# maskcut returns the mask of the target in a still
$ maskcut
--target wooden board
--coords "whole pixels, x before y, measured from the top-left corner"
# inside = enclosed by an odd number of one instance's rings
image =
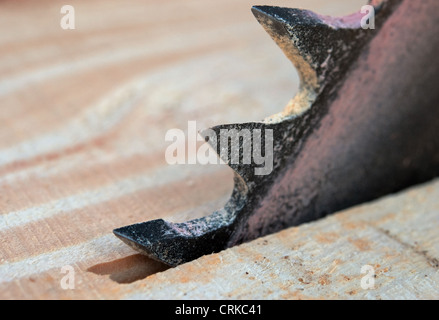
[[[387,197],[373,203],[356,207],[322,220],[284,231],[198,260],[150,277],[122,290],[124,299],[152,299],[156,298],[191,299],[378,299],[439,299],[439,208],[439,179],[432,183],[410,190],[399,195]]]
[[[3,298],[82,299],[439,299],[439,234],[439,179],[426,185],[333,215],[321,220],[277,233],[171,269],[140,255],[126,253],[126,257],[88,267],[91,256],[98,254],[111,255],[112,249],[122,253],[126,248],[117,245],[113,237],[104,236],[88,243],[38,255],[21,261],[0,265],[0,277],[13,280],[2,282],[0,289]],[[71,262],[70,276],[56,266]]]
[[[63,30],[60,26],[62,4],[47,0],[37,1],[0,1],[0,67],[0,298],[111,298],[136,297],[141,292],[151,298],[164,297],[159,288],[184,270],[199,270],[203,260],[145,279],[149,275],[166,270],[165,266],[138,255],[112,235],[112,228],[156,218],[180,221],[208,214],[224,204],[232,189],[232,172],[224,166],[168,166],[163,155],[168,144],[164,140],[166,131],[173,128],[186,129],[188,120],[196,120],[200,129],[217,124],[257,120],[280,111],[296,91],[299,82],[293,68],[250,13],[251,1],[203,1],[199,0],[181,1],[75,1],[76,30]],[[321,0],[287,2],[270,0],[263,3],[308,8],[327,14],[342,15],[359,9],[364,1],[340,0],[329,3]],[[206,282],[205,290],[193,293],[192,297],[247,297],[249,293],[224,290],[216,284]],[[71,266],[75,272],[75,290],[63,290],[61,283],[65,274],[61,273],[64,266]],[[267,285],[260,285],[254,290],[259,297],[282,297],[283,292],[274,280],[271,294],[266,292]],[[253,259],[252,244],[259,250],[257,242],[236,250]],[[187,292],[176,285],[172,290],[176,298]],[[230,258],[233,251],[206,259]],[[179,279],[191,286],[191,272],[184,272],[188,277]],[[423,223],[431,225],[433,216]],[[430,289],[428,297],[438,293]]]

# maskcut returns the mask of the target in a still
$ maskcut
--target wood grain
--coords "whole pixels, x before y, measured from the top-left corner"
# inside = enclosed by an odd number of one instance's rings
[[[144,279],[149,275],[166,270],[165,266],[138,255],[111,234],[113,228],[160,217],[180,222],[208,214],[225,203],[232,189],[232,172],[224,166],[167,166],[164,155],[167,144],[164,139],[166,131],[173,128],[186,129],[188,120],[196,120],[200,129],[223,123],[259,120],[280,111],[294,95],[298,86],[297,75],[289,62],[257,23],[249,11],[254,2],[233,0],[211,1],[120,1],[75,1],[76,30],[62,30],[59,25],[61,4],[53,1],[27,1],[0,1],[0,64],[0,298],[15,299],[19,298],[36,299],[166,297],[159,289],[178,278],[172,289],[175,297],[181,297],[194,285],[191,273],[205,272],[204,263],[211,264],[218,259],[231,260],[223,266],[225,270],[239,261],[237,280],[247,265],[242,263],[264,248],[257,242]],[[240,280],[233,281],[234,285],[223,284],[219,273],[190,297],[299,297],[276,288],[280,283],[273,280],[270,294],[267,284],[259,286],[254,295],[246,288],[236,292]],[[321,0],[287,2],[270,0],[263,3],[308,8],[325,14],[342,15],[358,10],[364,1],[340,0],[329,3]],[[291,230],[269,239],[293,244],[297,233],[311,238],[320,228],[331,229],[330,223],[322,221],[322,225]],[[60,285],[62,278],[61,267],[71,265],[76,273],[75,290],[63,290]],[[334,285],[325,291],[311,296],[334,297],[330,292],[339,292]],[[437,215],[428,215],[422,222],[427,226],[437,222]],[[345,223],[341,240],[354,237]],[[427,269],[430,281],[437,284],[437,272]],[[422,239],[434,241],[428,232]],[[428,295],[437,297],[437,291],[430,290]],[[386,291],[386,297],[392,297],[392,292]],[[418,268],[427,268],[420,261]],[[353,297],[368,297],[359,293]]]
[[[123,290],[124,299],[142,299],[165,298],[184,299],[222,299],[226,298],[243,299],[439,299],[439,236],[437,232],[439,225],[439,179],[432,183],[368,204],[356,207],[319,221],[286,230],[222,252],[218,254],[204,257],[191,263],[154,275]],[[374,279],[373,287],[363,287],[362,281],[366,275]],[[368,266],[373,272],[365,272],[364,266]]]

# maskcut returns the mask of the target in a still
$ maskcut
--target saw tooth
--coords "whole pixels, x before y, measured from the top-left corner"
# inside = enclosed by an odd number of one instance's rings
[[[230,237],[232,226],[235,222],[236,215],[235,211],[240,209],[236,204],[242,201],[236,195],[228,206],[228,209],[222,209],[215,212],[212,215],[183,223],[174,223],[165,221],[161,219],[146,222],[132,225],[120,228],[113,231],[114,234],[125,243],[137,251],[153,259],[171,266],[175,266],[197,258],[207,253],[211,253],[218,252],[225,249]],[[211,241],[214,237],[217,241]]]
[[[160,219],[132,225],[131,225],[114,230],[113,233],[125,243],[137,251],[155,260],[162,262],[171,266],[175,266],[183,262],[182,257],[178,253],[182,251],[172,249],[176,246],[180,248],[186,248],[181,244],[188,240],[187,235],[172,228],[169,222]]]
[[[216,151],[222,162],[226,164],[233,169],[246,184],[254,179],[255,175],[260,175],[263,168],[267,168],[266,174],[270,174],[269,170],[273,160],[273,130],[269,128],[262,122],[252,122],[254,123],[231,124],[220,125],[212,128],[201,131],[200,134],[211,146]]]
[[[311,50],[306,48],[302,43],[307,41],[302,36],[297,26],[316,25],[318,21],[314,19],[305,11],[277,7],[265,6],[254,6],[252,11],[259,23],[263,26],[266,31],[281,49],[287,57],[294,65],[299,73],[301,80],[301,84],[306,87],[313,88],[318,88],[318,76],[313,65],[313,58],[310,54]],[[308,45],[314,46],[309,41]],[[296,29],[291,27],[296,25]]]
[[[170,235],[169,228],[164,220],[160,219],[137,224],[127,226],[113,230],[113,233],[124,242],[135,249],[141,251],[145,253],[149,256],[154,256],[156,244],[156,239],[161,239],[163,242],[163,236],[167,234]]]
[[[267,6],[254,6],[252,11],[258,21],[273,39],[296,68],[300,76],[302,89],[316,92],[329,80],[326,76],[329,72],[334,72],[345,57],[349,56],[350,48],[355,47],[360,40],[362,28],[360,28],[361,14],[353,14],[350,19],[342,18],[335,18],[322,16],[307,10]]]

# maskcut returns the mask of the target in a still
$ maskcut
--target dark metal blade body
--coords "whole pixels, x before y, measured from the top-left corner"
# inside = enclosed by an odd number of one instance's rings
[[[283,112],[261,122],[219,126],[212,129],[221,137],[221,129],[238,129],[261,130],[263,136],[267,129],[272,130],[274,136],[273,171],[268,175],[255,175],[257,165],[230,165],[235,171],[235,186],[231,199],[224,208],[207,217],[179,224],[158,220],[133,225],[114,230],[115,234],[129,245],[153,258],[174,266],[287,227],[311,221],[342,209],[395,192],[439,175],[439,92],[438,88],[439,60],[437,56],[439,49],[439,1],[427,0],[415,3],[409,0],[374,0],[373,4],[376,10],[376,30],[360,28],[361,14],[340,18],[324,17],[305,10],[271,7],[254,7],[252,12],[296,67],[301,77],[301,90]],[[243,148],[242,141],[235,147]]]

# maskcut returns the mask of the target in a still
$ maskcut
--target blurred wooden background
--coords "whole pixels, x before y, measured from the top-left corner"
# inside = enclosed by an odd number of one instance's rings
[[[137,254],[112,235],[112,229],[129,224],[159,218],[180,221],[208,214],[225,203],[232,189],[232,171],[222,166],[167,166],[164,155],[167,144],[164,139],[166,131],[173,128],[186,129],[188,120],[196,120],[200,130],[216,124],[260,120],[281,110],[297,90],[298,80],[294,69],[253,17],[249,9],[255,4],[269,4],[311,9],[323,14],[342,15],[359,10],[364,0],[312,0],[251,2],[246,0],[125,1],[119,0],[94,1],[76,0],[70,4],[75,8],[76,30],[63,30],[60,26],[62,1],[10,1],[0,1],[0,155],[0,298],[118,298],[138,292],[149,280],[144,278],[167,267]],[[61,268],[70,265],[76,272],[75,290],[63,290],[60,284],[63,276]]]

